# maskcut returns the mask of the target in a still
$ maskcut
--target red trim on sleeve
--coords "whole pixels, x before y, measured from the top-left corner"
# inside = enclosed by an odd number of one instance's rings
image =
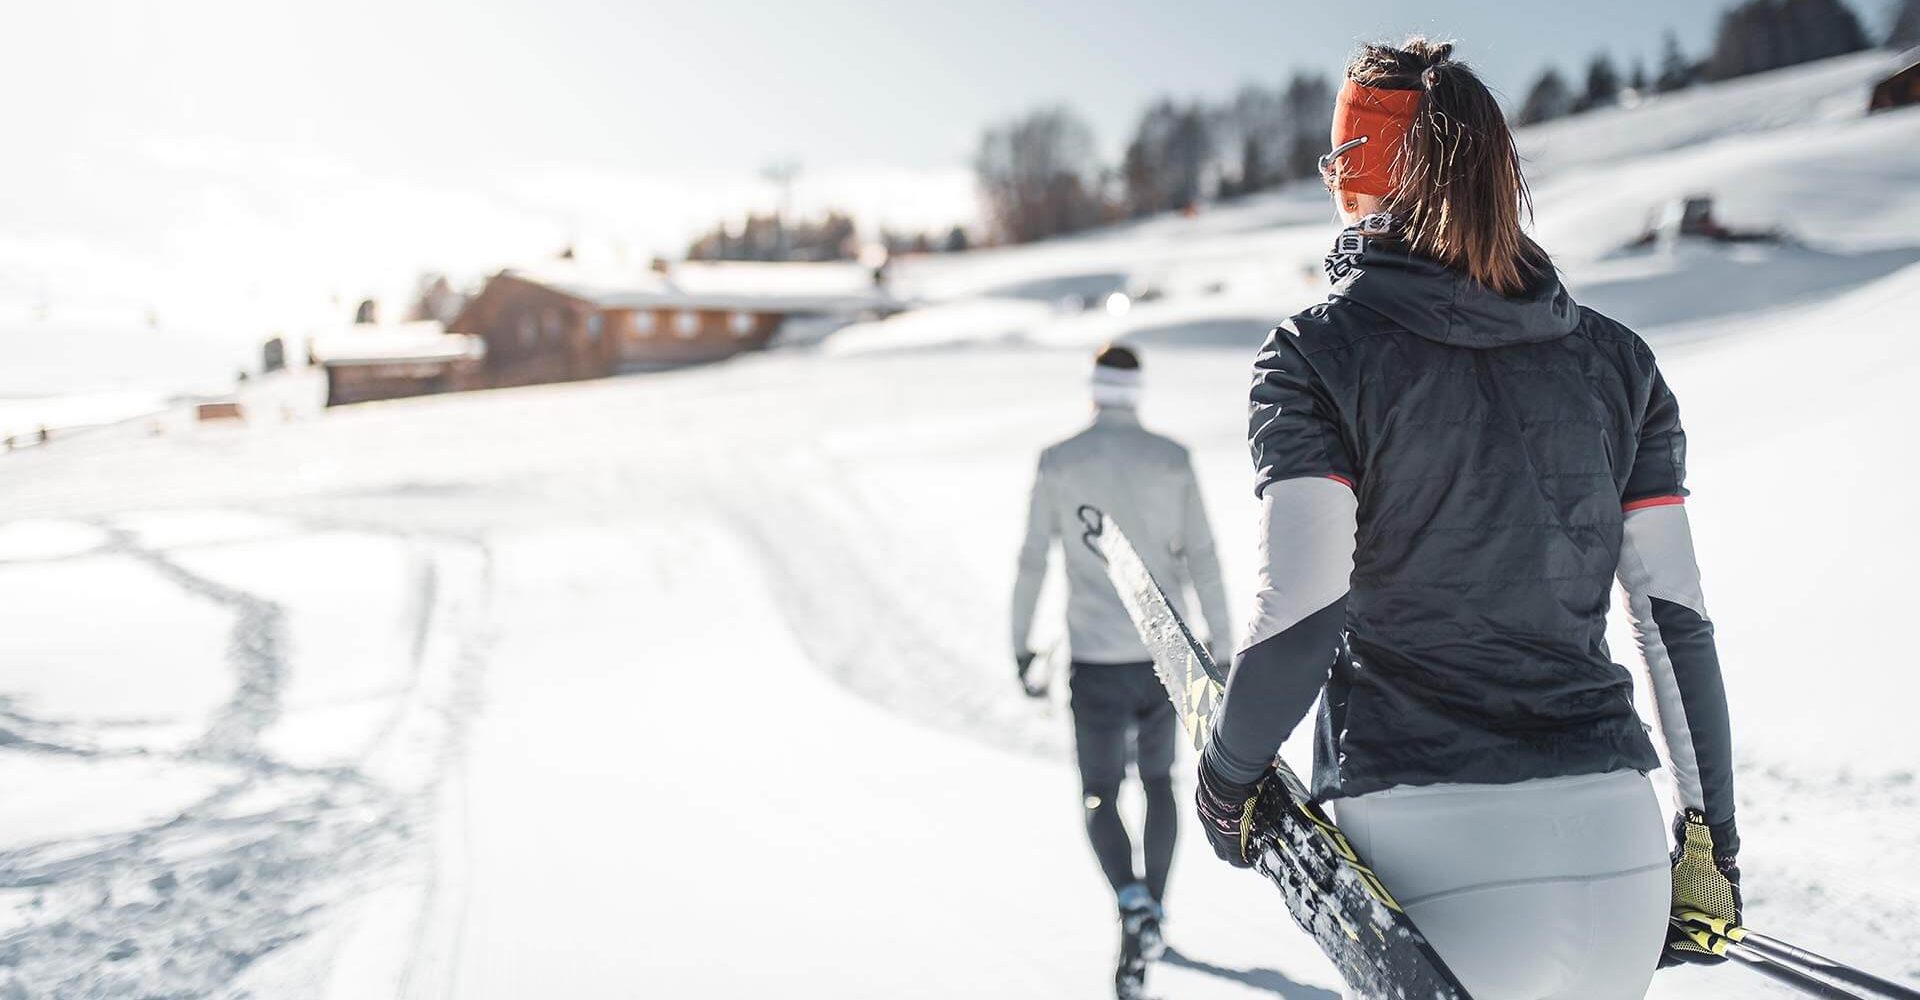
[[[1662,506],[1683,505],[1685,501],[1684,497],[1676,495],[1668,495],[1645,498],[1625,503],[1621,506],[1623,513],[1631,512],[1642,509]]]
[[[1350,491],[1355,489],[1353,481],[1344,476],[1336,474],[1329,474],[1324,477],[1346,486]]]

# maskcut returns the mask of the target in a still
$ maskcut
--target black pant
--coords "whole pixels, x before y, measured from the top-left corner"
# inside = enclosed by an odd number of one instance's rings
[[[1177,810],[1171,779],[1178,725],[1176,715],[1150,663],[1102,664],[1074,661],[1071,666],[1070,697],[1089,837],[1105,876],[1116,892],[1139,879],[1134,873],[1132,843],[1117,810],[1116,800],[1129,758],[1129,735],[1133,736],[1133,757],[1146,797],[1145,835],[1146,887],[1156,901],[1163,899],[1177,834]]]

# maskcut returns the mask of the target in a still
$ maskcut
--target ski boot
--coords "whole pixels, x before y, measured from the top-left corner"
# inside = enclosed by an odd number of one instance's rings
[[[1135,883],[1126,887],[1119,895],[1120,914],[1124,933],[1138,937],[1142,957],[1149,962],[1160,960],[1167,949],[1162,932],[1163,910],[1160,904],[1149,895],[1143,884]]]
[[[1115,975],[1115,1000],[1147,1000],[1144,990],[1147,962],[1139,954],[1136,940],[1123,938],[1122,951]]]
[[[1165,945],[1159,926],[1160,909],[1142,884],[1135,883],[1120,891],[1119,903],[1122,938],[1121,951],[1115,979],[1117,1000],[1143,1000],[1146,965],[1164,955]]]

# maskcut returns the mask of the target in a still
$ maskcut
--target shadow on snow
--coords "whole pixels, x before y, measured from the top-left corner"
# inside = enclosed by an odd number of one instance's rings
[[[1220,966],[1186,956],[1170,946],[1161,961],[1166,964],[1241,983],[1250,987],[1270,992],[1288,1000],[1340,1000],[1340,995],[1324,988],[1298,983],[1277,970],[1264,968],[1237,969]]]

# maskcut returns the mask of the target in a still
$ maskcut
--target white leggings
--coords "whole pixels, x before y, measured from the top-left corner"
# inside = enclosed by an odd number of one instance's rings
[[[1475,1000],[1638,1000],[1645,996],[1662,947],[1670,901],[1670,871],[1662,810],[1649,780],[1636,771],[1623,771],[1500,785],[1445,785],[1395,788],[1330,803],[1337,822]]]

